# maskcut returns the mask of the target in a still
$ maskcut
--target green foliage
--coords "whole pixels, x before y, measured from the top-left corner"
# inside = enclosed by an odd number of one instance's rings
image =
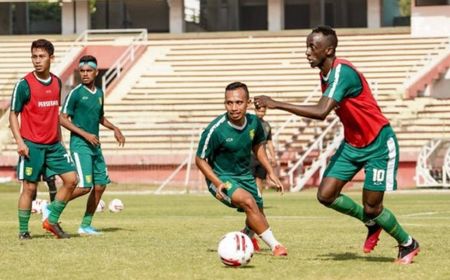
[[[116,214],[105,212],[96,214],[93,223],[104,235],[93,237],[81,237],[75,234],[83,214],[86,196],[71,202],[62,217],[62,227],[74,236],[68,240],[57,240],[42,231],[39,216],[33,215],[30,223],[33,240],[20,242],[17,237],[17,193],[3,193],[0,197],[0,220],[2,227],[0,234],[0,279],[178,279],[348,279],[450,279],[450,263],[447,246],[450,242],[449,192],[436,193],[386,194],[385,206],[391,209],[405,228],[419,240],[422,246],[422,251],[411,266],[401,266],[392,263],[397,254],[396,242],[383,232],[379,244],[371,254],[367,255],[362,252],[362,244],[367,231],[359,221],[335,212],[319,204],[316,200],[314,191],[290,194],[265,193],[266,213],[276,237],[288,247],[289,254],[288,258],[273,258],[264,243],[262,253],[254,255],[249,267],[235,269],[226,267],[219,261],[216,250],[220,237],[227,232],[242,229],[245,216],[216,202],[210,195],[169,195],[165,196],[118,194],[107,190],[103,199],[107,202],[119,197],[125,204],[125,211]],[[358,191],[350,193],[351,197],[359,201],[362,194]],[[40,198],[48,197],[41,193]]]
[[[34,2],[30,2],[29,4],[28,2],[29,8],[30,20],[33,21],[49,20],[60,21],[61,19],[61,8],[59,4],[59,3]]]
[[[410,16],[411,14],[411,0],[397,0],[399,1],[400,15],[403,16]]]

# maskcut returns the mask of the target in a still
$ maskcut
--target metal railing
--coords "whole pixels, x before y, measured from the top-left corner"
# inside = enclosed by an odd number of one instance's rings
[[[191,172],[191,168],[195,153],[194,154],[195,145],[196,141],[194,140],[198,139],[200,134],[202,130],[201,128],[193,128],[191,132],[191,139],[187,157],[185,159],[166,179],[154,192],[156,194],[162,194],[162,190],[167,186],[180,171],[186,166],[186,171],[184,183],[184,190],[180,192],[182,193],[187,193],[189,192],[188,185],[190,180]]]
[[[102,77],[102,89],[105,93],[108,86],[115,78],[119,78],[125,64],[133,62],[135,59],[136,51],[142,46],[142,42],[145,42],[147,39],[147,29],[142,29],[140,33],[132,39],[129,46],[125,51],[109,69],[105,73]]]
[[[299,159],[290,169],[287,173],[289,178],[289,182],[291,187],[291,191],[296,191],[300,190],[303,186],[298,184],[294,187],[294,173],[303,165],[305,161],[312,152],[319,149],[320,153],[318,157],[319,159],[326,151],[328,156],[335,148],[335,145],[326,145],[326,149],[323,151],[325,137],[334,130],[338,129],[340,125],[339,118],[335,117],[332,121],[326,128],[315,140],[303,154]],[[343,135],[342,128],[339,129],[334,138],[333,142],[339,143],[343,140]],[[307,173],[311,177],[317,169],[313,170]],[[304,178],[303,181],[306,182],[310,178]],[[322,163],[326,165],[326,162]],[[306,173],[303,175],[307,175]]]
[[[279,138],[280,134],[284,131],[289,124],[293,123],[298,121],[301,117],[293,114],[277,129],[273,136],[274,140],[274,144],[276,148],[276,150],[279,150]],[[311,99],[315,97],[316,95],[320,90],[320,85],[319,85],[314,88],[314,89],[310,94],[310,95],[305,98],[300,104],[301,105],[308,105]]]

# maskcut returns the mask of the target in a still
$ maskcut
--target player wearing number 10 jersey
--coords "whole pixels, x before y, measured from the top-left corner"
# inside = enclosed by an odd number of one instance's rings
[[[298,106],[273,100],[266,96],[255,97],[255,105],[284,110],[300,116],[323,120],[334,109],[344,127],[345,139],[335,154],[331,159],[318,190],[317,197],[322,204],[344,214],[354,217],[365,223],[368,229],[368,234],[362,250],[366,253],[372,251],[377,244],[382,229],[399,242],[399,252],[396,262],[402,264],[410,264],[419,251],[419,244],[401,226],[392,212],[383,206],[384,191],[396,190],[396,179],[399,157],[398,143],[394,132],[378,106],[364,77],[350,62],[336,57],[335,52],[338,41],[335,31],[327,26],[319,26],[308,35],[306,43],[306,57],[311,66],[319,68],[323,95],[316,105],[308,106]],[[342,188],[364,167],[365,179],[363,189],[363,207],[341,192]]]

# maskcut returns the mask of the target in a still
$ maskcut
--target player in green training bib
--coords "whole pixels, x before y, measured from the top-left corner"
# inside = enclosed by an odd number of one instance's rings
[[[65,101],[60,116],[61,125],[71,131],[70,144],[70,148],[71,154],[76,166],[79,179],[79,184],[72,194],[71,199],[90,193],[87,203],[85,213],[78,231],[79,234],[95,235],[100,234],[91,224],[96,208],[108,183],[110,182],[105,161],[101,149],[99,137],[99,126],[100,124],[109,129],[114,131],[114,136],[121,147],[125,142],[125,138],[118,127],[114,126],[104,115],[104,94],[102,90],[95,86],[95,79],[98,73],[97,66],[97,61],[95,57],[87,55],[81,58],[79,62],[79,71],[81,79],[81,83],[70,92]]]
[[[325,171],[317,193],[317,197],[320,203],[339,212],[353,217],[361,221],[368,227],[368,233],[363,248],[364,253],[370,253],[377,244],[382,229],[391,236],[399,243],[398,257],[395,262],[401,264],[410,264],[419,251],[419,243],[403,229],[392,212],[383,205],[384,191],[395,190],[399,156],[397,139],[388,121],[381,112],[365,78],[349,61],[336,57],[335,53],[338,42],[336,32],[328,26],[318,26],[308,36],[306,42],[306,57],[312,67],[320,68],[320,78],[323,95],[316,105],[294,105],[273,100],[266,96],[255,97],[255,104],[271,108],[284,110],[300,116],[316,119],[324,119],[333,109],[344,126],[344,140],[332,158]],[[365,172],[365,178],[362,197],[363,205],[358,204],[349,197],[341,193],[343,188],[362,168]]]
[[[274,256],[287,256],[287,249],[275,239],[263,211],[263,200],[260,194],[250,168],[251,154],[252,150],[267,172],[267,179],[282,190],[282,185],[269,162],[265,150],[265,137],[263,128],[259,119],[254,115],[245,113],[250,102],[247,86],[239,81],[228,85],[225,92],[225,107],[227,112],[213,120],[203,132],[197,149],[196,163],[201,172],[205,175],[209,192],[219,200],[228,206],[237,208],[246,213],[246,228],[245,232],[256,244],[255,233],[270,247]]]

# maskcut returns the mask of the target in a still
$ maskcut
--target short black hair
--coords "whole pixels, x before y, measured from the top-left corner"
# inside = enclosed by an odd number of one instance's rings
[[[329,26],[325,25],[321,25],[314,28],[311,33],[321,33],[325,36],[326,36],[329,43],[335,49],[337,48],[338,44],[338,40],[336,32]]]
[[[90,55],[85,55],[80,58],[79,63],[95,62],[93,63],[97,64],[97,60],[94,56]]]
[[[45,39],[40,39],[33,41],[31,45],[31,51],[36,48],[44,49],[49,55],[50,56],[52,56],[54,53],[54,48],[53,44],[49,41]]]
[[[232,83],[231,83],[226,86],[225,93],[228,91],[233,90],[240,88],[244,89],[244,92],[245,90],[247,101],[250,98],[248,88],[246,84],[239,82],[234,82]]]

